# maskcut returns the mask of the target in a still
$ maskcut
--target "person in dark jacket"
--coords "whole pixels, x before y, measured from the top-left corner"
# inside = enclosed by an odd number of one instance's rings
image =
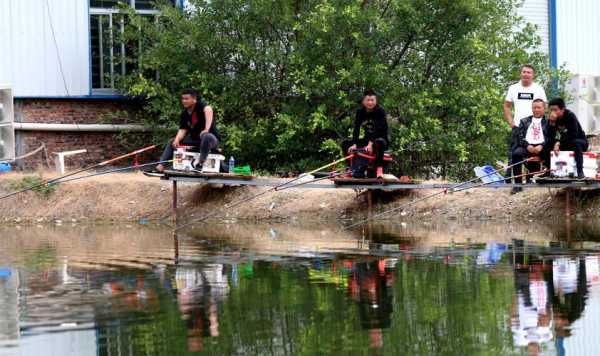
[[[553,148],[557,155],[561,150],[574,152],[578,178],[584,178],[583,167],[583,152],[587,151],[589,145],[586,135],[579,122],[575,114],[571,111],[565,108],[565,101],[561,98],[554,98],[549,103],[551,113],[549,119],[550,123],[554,125],[557,138]]]
[[[371,89],[364,92],[362,102],[362,106],[356,111],[352,139],[342,141],[342,149],[344,154],[351,153],[357,149],[364,148],[366,152],[375,155],[375,164],[377,168],[377,177],[383,176],[384,152],[389,147],[388,127],[385,110],[377,104],[377,96]],[[364,133],[361,138],[361,131]]]
[[[521,119],[518,129],[518,142],[512,153],[512,162],[519,162],[531,157],[540,157],[549,166],[550,153],[554,143],[554,132],[545,116],[545,102],[541,99],[535,99],[532,104],[532,109],[533,115]],[[522,171],[522,165],[513,166],[513,176],[520,176]],[[532,164],[528,164],[528,169],[530,172],[535,171]],[[523,177],[515,178],[516,181],[523,181]]]
[[[180,100],[183,107],[184,108],[180,116],[179,129],[175,137],[166,146],[160,160],[165,161],[172,159],[174,151],[177,147],[181,145],[198,147],[200,151],[200,158],[196,165],[201,168],[211,149],[216,149],[220,138],[213,115],[213,109],[198,97],[198,93],[193,89],[187,89],[182,92]],[[163,172],[165,168],[164,164],[159,164],[154,168],[159,172]]]

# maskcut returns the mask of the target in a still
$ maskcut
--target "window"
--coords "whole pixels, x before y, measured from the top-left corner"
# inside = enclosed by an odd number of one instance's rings
[[[157,11],[154,6],[154,0],[90,0],[90,27],[91,49],[91,67],[92,91],[97,94],[115,93],[115,80],[117,76],[126,74],[132,67],[131,58],[132,48],[128,48],[124,43],[117,43],[118,36],[124,32],[127,19],[114,8],[120,4],[127,4],[135,8],[138,13],[154,17]],[[171,3],[175,4],[175,0],[170,0]]]
[[[90,0],[90,8],[99,8],[110,9],[115,7],[120,3],[124,4],[128,4],[136,9],[141,10],[150,10],[155,9],[154,2],[157,0]],[[175,5],[175,0],[170,0],[168,1]]]

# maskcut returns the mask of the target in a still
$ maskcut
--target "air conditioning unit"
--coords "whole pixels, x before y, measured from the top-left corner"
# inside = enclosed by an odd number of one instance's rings
[[[573,99],[573,103],[568,106],[577,116],[584,131],[589,135],[595,135],[600,134],[600,76],[592,75],[574,75],[568,88]]]
[[[13,125],[14,119],[13,97],[11,87],[0,85],[0,160],[10,160],[15,158],[15,138]]]

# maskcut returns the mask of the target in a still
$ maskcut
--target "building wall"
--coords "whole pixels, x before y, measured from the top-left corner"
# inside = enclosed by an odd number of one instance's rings
[[[537,26],[537,33],[541,39],[539,50],[549,55],[550,48],[549,37],[549,16],[548,0],[524,0],[522,6],[517,9],[517,15],[523,17],[525,21]]]
[[[88,0],[0,0],[0,83],[12,86],[14,97],[33,97],[80,96],[90,94],[90,69]]]
[[[576,74],[600,75],[600,1],[596,0],[556,0],[557,58],[558,65],[566,63],[567,69]]]
[[[94,164],[113,157],[129,152],[146,144],[150,145],[150,137],[146,134],[132,134],[132,140],[131,145],[124,145],[119,142],[117,133],[103,132],[80,132],[16,131],[16,155],[19,156],[34,150],[44,143],[47,149],[51,167],[54,168],[54,152],[82,149],[89,150],[86,154],[76,155],[66,159],[65,163],[67,167],[72,169]],[[137,108],[135,104],[127,101],[103,100],[34,99],[17,99],[15,104],[15,117],[17,121],[24,122],[66,124],[83,124],[106,123],[104,114],[118,112],[133,112]],[[28,170],[35,169],[40,166],[46,166],[46,157],[41,153],[19,161],[19,168]],[[147,160],[156,157],[158,151],[151,155],[146,155]],[[122,165],[133,162],[131,160],[125,160],[117,164]]]

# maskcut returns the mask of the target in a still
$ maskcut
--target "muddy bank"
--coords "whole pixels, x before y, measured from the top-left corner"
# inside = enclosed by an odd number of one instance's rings
[[[125,173],[97,177],[57,185],[51,193],[46,196],[37,192],[27,192],[0,201],[0,219],[6,223],[43,223],[114,222],[169,219],[171,211],[171,186],[169,182],[146,177],[140,173]],[[291,189],[267,194],[233,209],[223,209],[227,204],[256,194],[268,188],[260,187],[238,187],[206,186],[179,183],[179,216],[182,223],[217,210],[219,219],[280,220],[318,220],[325,221],[359,219],[366,217],[366,196],[349,189]],[[396,221],[427,220],[457,220],[461,221],[498,220],[544,220],[553,221],[564,218],[565,209],[564,191],[553,189],[530,189],[515,195],[510,195],[508,189],[475,189],[468,191],[437,196],[385,217]],[[374,214],[390,209],[413,199],[435,193],[436,189],[388,193],[378,192],[374,193]],[[576,219],[600,218],[600,198],[595,190],[573,194],[572,211]],[[0,175],[0,195],[14,191],[14,183],[24,176],[16,174]],[[47,179],[52,175],[43,175]]]

